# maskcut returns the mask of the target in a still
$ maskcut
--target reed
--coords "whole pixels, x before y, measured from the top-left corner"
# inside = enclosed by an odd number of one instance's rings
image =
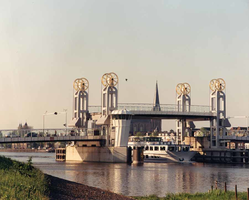
[[[0,199],[37,199],[45,199],[43,200],[49,199],[48,196],[49,191],[48,188],[48,181],[40,170],[32,166],[32,159],[30,158],[27,163],[24,163],[12,160],[3,156],[0,156]]]

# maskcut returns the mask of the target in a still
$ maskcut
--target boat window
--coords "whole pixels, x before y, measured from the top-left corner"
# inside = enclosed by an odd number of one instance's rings
[[[159,147],[157,146],[155,146],[154,150],[157,151],[159,150]]]
[[[174,151],[174,147],[168,147],[169,152],[170,151]]]
[[[153,151],[153,146],[150,146],[150,150]]]
[[[150,148],[147,146],[145,146],[145,150],[148,150]]]
[[[165,150],[165,146],[161,147],[160,146],[160,151],[164,151]]]

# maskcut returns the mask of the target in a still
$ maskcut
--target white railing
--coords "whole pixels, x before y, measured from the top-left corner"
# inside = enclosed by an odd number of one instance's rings
[[[156,108],[155,112],[159,111],[164,112],[181,112],[202,113],[211,113],[210,108],[210,106],[195,105],[191,105],[189,111],[185,110],[186,111],[182,111],[182,107],[181,106],[179,107],[175,104],[162,104],[160,105],[160,109],[158,108]],[[121,103],[119,104],[118,105],[118,110],[122,110],[125,109],[131,111],[153,111],[153,104],[143,103]],[[89,106],[89,112],[92,113],[100,113],[101,111],[101,106]]]

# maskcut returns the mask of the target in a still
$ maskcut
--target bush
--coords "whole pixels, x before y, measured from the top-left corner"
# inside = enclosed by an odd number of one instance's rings
[[[29,158],[27,163],[18,162],[2,156],[0,156],[0,198],[3,199],[48,199],[47,192],[48,194],[48,182],[45,177],[43,173],[39,169],[32,167],[32,158]]]

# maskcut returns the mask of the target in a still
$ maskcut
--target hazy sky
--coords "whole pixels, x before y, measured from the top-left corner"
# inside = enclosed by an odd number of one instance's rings
[[[0,128],[16,128],[18,123],[26,121],[35,128],[42,128],[42,116],[45,111],[52,112],[68,109],[68,119],[72,117],[72,106],[73,82],[76,78],[85,77],[90,81],[90,105],[100,105],[101,87],[101,77],[104,73],[114,71],[120,78],[119,89],[119,103],[129,102],[152,103],[153,101],[156,80],[158,80],[161,104],[175,103],[175,86],[182,82],[188,82],[192,88],[191,96],[193,105],[209,105],[209,80],[222,77],[227,82],[227,115],[232,116],[249,114],[249,17],[249,0],[137,0],[98,0],[0,0],[0,112]],[[46,127],[62,127],[65,116],[46,116]]]

